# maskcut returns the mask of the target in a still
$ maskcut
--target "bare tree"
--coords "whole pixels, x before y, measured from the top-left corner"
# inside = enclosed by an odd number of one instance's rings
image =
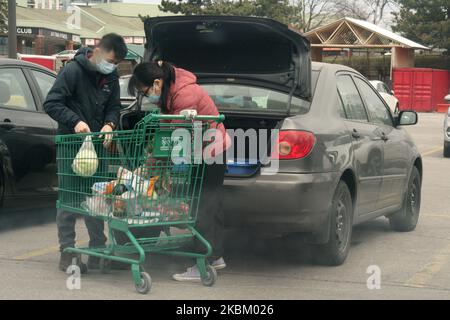
[[[291,4],[293,8],[293,14],[290,20],[292,25],[304,32],[314,29],[321,25],[331,18],[333,18],[333,13],[334,9],[333,6],[336,0],[293,0]]]
[[[388,9],[392,7],[395,3],[395,0],[336,0],[335,3],[335,11],[337,15],[342,17],[344,16],[351,17],[363,20],[369,21],[375,24],[382,22]]]
[[[0,33],[7,33],[8,29],[7,23],[8,13],[8,6],[7,1],[0,0]]]

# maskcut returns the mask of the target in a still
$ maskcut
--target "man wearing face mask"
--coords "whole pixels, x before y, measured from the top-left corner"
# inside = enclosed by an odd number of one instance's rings
[[[81,48],[76,54],[73,61],[68,64],[62,69],[47,96],[44,106],[46,113],[58,123],[57,134],[65,134],[99,132],[109,133],[117,127],[121,107],[120,96],[119,77],[116,69],[118,63],[124,59],[127,53],[127,48],[123,38],[116,34],[106,34],[94,49],[86,48]],[[64,248],[75,246],[75,230],[76,214],[63,211],[58,209],[57,218],[58,235],[61,253],[59,268],[65,272],[75,257],[82,273],[87,271],[86,265],[82,263],[79,255],[63,252]],[[86,216],[85,221],[90,238],[89,247],[100,247],[105,245],[104,225],[103,221],[92,218]],[[94,269],[98,268],[99,258],[89,257],[88,267]]]

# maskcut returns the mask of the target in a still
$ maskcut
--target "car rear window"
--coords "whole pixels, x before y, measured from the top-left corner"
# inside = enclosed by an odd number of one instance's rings
[[[233,84],[204,84],[202,86],[207,92],[221,111],[232,111],[279,112],[287,112],[288,93],[276,91],[269,89],[253,86]],[[310,102],[306,100],[295,97],[292,98],[291,111],[292,114],[304,114],[308,112],[310,107]],[[312,89],[314,94],[317,81],[319,75],[319,71],[312,71]]]
[[[287,108],[288,94],[262,88],[240,85],[218,84],[201,85],[206,90],[217,106],[222,111],[232,110],[241,111],[254,111],[259,112],[263,111],[270,112],[286,112]],[[302,114],[308,112],[310,104],[309,102],[295,97],[292,98],[291,112],[294,114]]]

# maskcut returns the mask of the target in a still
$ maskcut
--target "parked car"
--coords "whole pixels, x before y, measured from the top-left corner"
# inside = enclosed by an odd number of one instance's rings
[[[443,153],[444,157],[449,158],[450,158],[450,107],[449,107],[446,115],[444,121],[444,149]],[[450,94],[446,96],[445,99],[449,104],[450,102]]]
[[[55,79],[55,74],[48,69],[41,66],[23,61],[6,59],[0,59],[0,204],[19,206],[25,203],[19,200],[24,197],[35,196],[43,197],[54,196],[57,183],[56,175],[55,152],[54,136],[58,125],[44,112],[42,104]]]
[[[15,207],[28,203],[20,200],[24,198],[42,198],[51,200],[55,198],[57,185],[54,136],[57,128],[57,123],[44,112],[42,105],[56,78],[56,74],[48,69],[33,63],[18,60],[0,59],[0,206]],[[122,112],[126,113],[128,109],[135,105],[137,99],[124,96],[121,98],[124,108]],[[120,92],[126,92],[122,88]]]
[[[380,81],[370,81],[370,82],[379,93],[382,97],[387,103],[389,107],[394,114],[397,114],[399,110],[399,102],[395,95],[394,91],[389,89],[387,85],[384,82]]]
[[[361,74],[346,66],[310,62],[309,43],[302,35],[273,20],[251,17],[203,16],[176,16],[170,17],[147,18],[144,22],[147,39],[146,60],[161,59],[196,73],[199,82],[210,94],[226,117],[225,126],[229,129],[279,129],[278,142],[263,152],[270,158],[273,150],[280,153],[279,170],[274,174],[267,174],[268,167],[275,161],[262,165],[262,159],[230,159],[222,197],[226,214],[226,226],[250,227],[272,236],[305,234],[308,242],[313,246],[317,261],[331,266],[344,263],[349,250],[352,232],[352,226],[381,216],[387,216],[394,230],[410,231],[415,229],[419,218],[422,171],[422,161],[418,149],[402,126],[417,124],[417,113],[410,111],[392,115],[386,102]],[[245,146],[248,152],[248,140]]]

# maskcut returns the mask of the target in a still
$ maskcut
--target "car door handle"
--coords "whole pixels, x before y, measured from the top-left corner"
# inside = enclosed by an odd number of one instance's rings
[[[353,129],[352,136],[354,139],[360,139],[361,137],[361,136],[357,130],[355,129]]]
[[[11,121],[11,120],[7,118],[2,121],[4,122],[0,122],[0,127],[7,129],[11,129],[15,127],[15,126]]]

